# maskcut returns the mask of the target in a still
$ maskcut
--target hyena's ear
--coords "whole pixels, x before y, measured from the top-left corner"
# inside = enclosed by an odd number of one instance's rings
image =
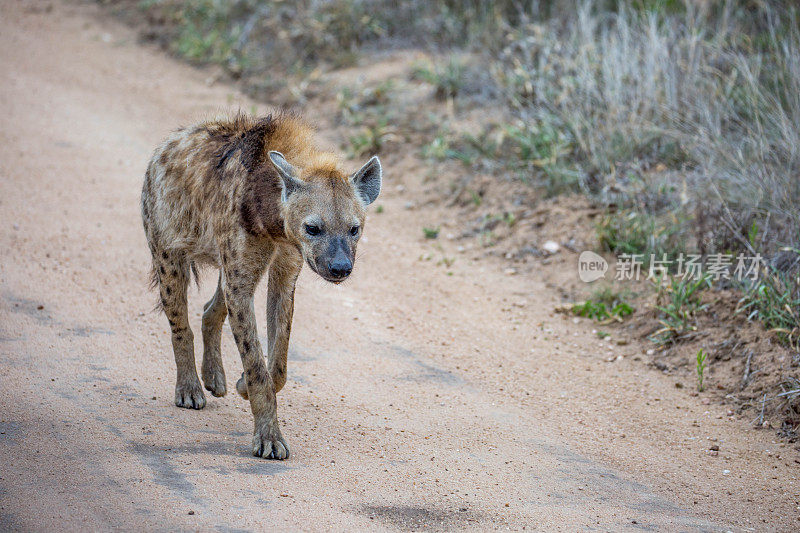
[[[287,201],[288,197],[295,191],[303,186],[303,181],[298,178],[299,171],[287,161],[282,153],[275,151],[271,151],[267,154],[276,168],[282,180],[282,201]]]
[[[369,205],[376,200],[380,192],[382,181],[382,169],[380,161],[377,156],[373,156],[363,167],[351,176],[351,180],[357,192],[364,202],[365,205]]]

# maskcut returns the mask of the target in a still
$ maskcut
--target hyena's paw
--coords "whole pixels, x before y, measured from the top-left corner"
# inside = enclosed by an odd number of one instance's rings
[[[225,396],[227,391],[226,386],[226,381],[224,371],[220,369],[206,370],[205,367],[202,371],[202,377],[204,384],[206,390],[210,391],[213,396],[217,397],[221,397]]]
[[[244,372],[239,379],[236,384],[236,389],[239,394],[243,399],[247,400],[249,399],[247,387],[246,382],[244,376]]]
[[[289,446],[284,439],[277,425],[270,425],[269,427],[261,428],[256,430],[253,439],[253,455],[267,459],[274,459],[283,460],[288,458],[290,454]]]
[[[182,408],[199,409],[205,408],[206,400],[199,381],[195,379],[195,383],[181,384],[176,385],[175,400],[175,405]]]

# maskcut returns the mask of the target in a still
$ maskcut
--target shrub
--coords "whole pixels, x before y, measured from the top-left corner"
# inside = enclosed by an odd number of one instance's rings
[[[799,271],[796,267],[788,272],[783,272],[771,266],[764,268],[762,274],[758,280],[744,287],[744,296],[740,302],[739,311],[747,313],[748,319],[758,319],[770,330],[775,333],[782,342],[796,350],[800,350],[800,280]],[[794,256],[800,256],[797,251],[793,251]]]

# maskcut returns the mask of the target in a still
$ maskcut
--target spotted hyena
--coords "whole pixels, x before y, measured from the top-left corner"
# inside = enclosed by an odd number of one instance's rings
[[[256,119],[242,115],[178,130],[156,149],[145,175],[141,205],[144,227],[153,262],[152,281],[160,292],[160,302],[170,324],[177,371],[175,402],[178,407],[202,409],[206,401],[195,366],[193,335],[188,323],[187,286],[199,266],[210,265],[219,268],[219,282],[213,298],[205,305],[202,321],[203,355],[201,375],[206,388],[215,396],[226,395],[226,382],[220,352],[222,326],[227,317],[245,369],[236,385],[237,392],[250,401],[254,422],[253,455],[284,460],[290,451],[278,425],[276,395],[286,383],[287,352],[293,313],[295,283],[304,262],[323,279],[337,284],[347,278],[352,271],[356,248],[363,231],[367,205],[378,197],[383,173],[377,156],[352,175],[344,174],[335,155],[317,149],[311,128],[295,115],[282,113]],[[267,359],[266,363],[257,331],[253,299],[257,283],[266,272],[268,276],[267,301]]]

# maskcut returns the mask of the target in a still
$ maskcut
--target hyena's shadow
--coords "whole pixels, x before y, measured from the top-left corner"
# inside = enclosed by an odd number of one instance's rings
[[[156,482],[171,489],[185,493],[194,491],[194,485],[188,478],[187,473],[183,472],[179,464],[183,464],[183,460],[189,458],[195,461],[210,457],[211,468],[224,476],[232,470],[241,474],[264,475],[272,475],[286,472],[292,468],[282,463],[274,462],[253,462],[250,455],[238,440],[225,441],[211,440],[206,442],[190,443],[167,447],[132,441],[127,447],[151,470]],[[226,461],[218,461],[222,457]]]

